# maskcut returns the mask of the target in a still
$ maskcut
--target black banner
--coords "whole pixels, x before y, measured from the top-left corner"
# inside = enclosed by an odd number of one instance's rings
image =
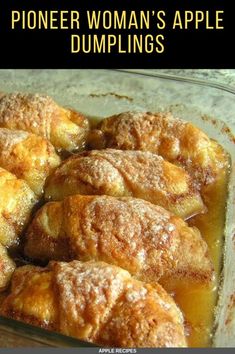
[[[232,2],[227,0],[200,1],[196,0],[181,1],[159,0],[154,2],[149,0],[139,1],[127,1],[100,0],[95,2],[89,1],[70,1],[60,0],[49,1],[10,0],[0,2],[0,37],[1,43],[0,68],[7,68],[136,68],[144,67],[153,68],[232,68],[234,64],[234,52],[232,47],[233,27],[233,19]]]

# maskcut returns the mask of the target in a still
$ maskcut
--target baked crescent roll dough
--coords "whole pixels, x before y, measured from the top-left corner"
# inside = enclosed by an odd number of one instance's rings
[[[60,200],[67,196],[75,194],[102,194],[114,196],[131,196],[140,198],[162,206],[180,216],[186,218],[204,211],[204,206],[200,195],[187,172],[183,169],[163,160],[160,156],[148,152],[130,151],[124,151],[108,149],[106,150],[86,152],[86,153],[69,158],[58,168],[52,173],[47,182],[45,189],[45,196],[47,199]]]
[[[158,280],[162,278],[187,278],[204,282],[211,281],[213,274],[213,269],[211,261],[208,255],[208,249],[207,245],[196,228],[190,228],[183,220],[160,207],[143,200],[129,197],[119,198],[104,196],[87,196],[75,195],[67,198],[62,202],[51,202],[45,205],[38,211],[26,233],[25,253],[28,257],[39,260],[62,260],[69,261],[75,259],[85,261],[93,259],[103,261],[122,267],[141,280],[149,282]]]
[[[0,166],[17,176],[17,178],[24,179],[30,187],[38,196],[42,195],[45,181],[47,177],[52,171],[56,167],[61,163],[60,158],[56,153],[54,147],[45,139],[39,136],[24,131],[5,129],[7,128],[0,128]]]
[[[55,331],[100,345],[115,347],[186,347],[182,314],[170,296],[158,284],[152,285],[143,283],[132,278],[128,272],[118,267],[101,262],[83,262],[74,261],[70,263],[51,262],[46,269],[33,266],[25,266],[17,269],[13,277],[11,293],[4,301],[0,311],[2,315]]]
[[[81,114],[72,110],[61,107],[55,103],[53,99],[48,96],[40,94],[26,94],[18,93],[16,94],[7,94],[0,98],[0,126],[11,129],[24,130],[41,136],[49,140],[58,150],[62,149],[68,151],[79,150],[83,148],[89,127],[88,120]]]
[[[1,189],[0,198],[0,243],[6,246],[10,246],[17,242],[19,236],[29,220],[30,215],[33,207],[37,201],[37,199],[35,195],[28,185],[24,180],[17,179],[14,175],[4,169],[0,168],[0,191]]]
[[[15,264],[10,258],[7,253],[7,251],[0,243],[0,291],[4,290],[7,286],[15,269]]]
[[[223,150],[217,143],[213,141],[203,132],[191,123],[175,118],[171,113],[129,112],[125,112],[105,119],[99,124],[97,130],[91,132],[89,139],[91,147],[96,148],[96,146],[120,149],[125,150],[136,150],[149,151],[161,155],[167,160],[180,166],[185,167],[190,174],[200,183],[206,185],[213,182],[219,170],[224,167],[228,159]]]

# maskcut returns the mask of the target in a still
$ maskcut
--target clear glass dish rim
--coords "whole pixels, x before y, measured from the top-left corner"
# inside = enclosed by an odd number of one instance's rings
[[[214,82],[209,80],[200,79],[192,77],[187,77],[180,75],[174,75],[172,74],[151,72],[151,69],[110,69],[110,71],[116,71],[124,73],[135,74],[154,78],[165,79],[171,81],[171,80],[179,82],[185,82],[190,84],[194,84],[198,85],[212,88],[224,91],[232,94],[235,95],[235,90],[232,86],[221,83]],[[197,70],[196,68],[195,71]]]

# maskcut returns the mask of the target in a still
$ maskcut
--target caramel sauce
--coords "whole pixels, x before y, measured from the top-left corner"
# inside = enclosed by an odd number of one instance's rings
[[[205,203],[208,209],[207,213],[195,216],[187,222],[192,226],[196,226],[201,232],[208,245],[210,254],[214,265],[215,273],[215,278],[211,285],[203,285],[199,283],[176,281],[172,281],[163,285],[167,291],[171,293],[182,311],[185,319],[185,329],[188,336],[188,347],[210,347],[212,343],[213,326],[214,320],[215,308],[217,301],[223,252],[223,244],[226,206],[228,178],[228,171],[221,172],[215,183],[209,187],[203,194]]]

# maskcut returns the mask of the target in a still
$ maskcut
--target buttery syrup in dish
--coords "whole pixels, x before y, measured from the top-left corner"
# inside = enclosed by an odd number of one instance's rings
[[[204,201],[208,209],[207,213],[195,216],[187,222],[191,226],[196,226],[201,232],[208,245],[210,254],[212,259],[215,271],[215,278],[211,285],[203,285],[199,283],[187,282],[181,283],[174,281],[163,285],[167,291],[173,295],[176,302],[184,314],[185,322],[185,326],[187,337],[189,347],[207,347],[211,346],[215,311],[215,307],[217,302],[219,282],[222,263],[224,230],[228,180],[228,168],[222,171],[214,184],[210,186],[204,195]]]

